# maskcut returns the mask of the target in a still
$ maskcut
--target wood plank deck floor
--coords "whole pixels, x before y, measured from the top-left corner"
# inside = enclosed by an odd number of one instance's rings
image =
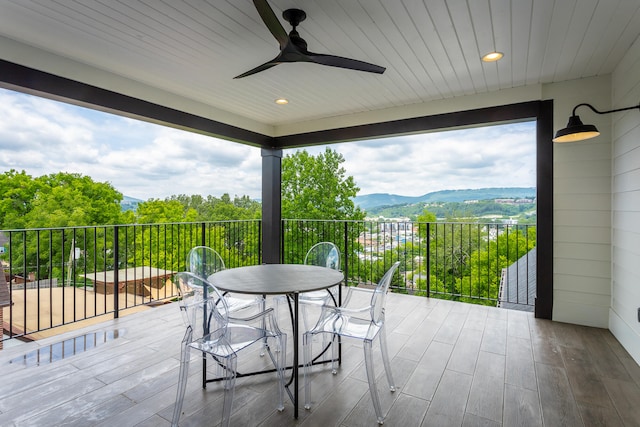
[[[640,368],[608,331],[536,319],[529,313],[390,293],[387,305],[388,338],[397,392],[388,392],[380,360],[376,361],[382,405],[387,414],[386,426],[640,426]],[[179,346],[184,330],[177,306],[170,304],[36,342],[0,350],[0,426],[168,426],[172,415],[178,374]],[[301,407],[299,420],[294,420],[292,403],[287,401],[283,413],[275,411],[275,375],[263,375],[238,379],[233,405],[232,426],[376,426],[364,368],[362,347],[359,342],[347,340],[343,346],[343,364],[337,375],[331,375],[329,365],[315,367],[312,385],[313,407],[309,412]],[[194,362],[191,367],[181,426],[214,426],[220,421],[222,393],[218,384],[210,384],[205,391],[200,387],[201,363]],[[46,349],[50,344],[91,332],[115,330],[125,332],[120,338],[54,362],[31,366],[9,361],[37,348]],[[268,362],[256,354],[244,354],[238,365],[251,370]],[[282,329],[287,329],[287,319],[281,319]]]

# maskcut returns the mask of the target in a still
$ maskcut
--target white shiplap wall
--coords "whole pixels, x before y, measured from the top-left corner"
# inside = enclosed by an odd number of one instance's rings
[[[554,144],[554,293],[553,320],[603,328],[607,328],[611,295],[611,258],[610,253],[611,217],[611,124],[609,116],[600,116],[581,106],[577,111],[584,123],[596,124],[601,133],[599,137],[582,142]],[[574,80],[545,86],[543,90],[545,98],[554,99],[554,130],[565,127],[574,106],[586,102],[601,110],[609,110],[611,103],[610,75],[601,77]]]
[[[640,304],[640,110],[632,110],[612,114],[612,297],[609,318],[609,328],[636,361],[640,364],[640,324],[637,311]],[[638,104],[640,99],[640,39],[638,39],[618,66],[612,76],[612,98],[613,108],[622,108]]]

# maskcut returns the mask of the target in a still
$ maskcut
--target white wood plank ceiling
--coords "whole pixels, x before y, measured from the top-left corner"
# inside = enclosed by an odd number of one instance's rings
[[[99,75],[76,75],[82,71],[62,70],[55,65],[70,60],[174,94],[183,99],[270,126],[314,120],[531,85],[609,74],[640,33],[640,0],[270,0],[270,5],[287,31],[291,29],[281,16],[285,8],[305,9],[308,18],[297,28],[311,51],[342,56],[386,66],[386,72],[381,75],[310,64],[283,64],[246,78],[234,81],[233,77],[277,56],[279,44],[267,30],[251,0],[0,0],[0,41],[33,47],[52,55],[44,67],[42,58],[0,51],[1,58],[50,72],[68,75],[111,90],[127,91]],[[504,58],[496,63],[483,63],[479,57],[492,50],[504,52]],[[277,97],[289,98],[290,104],[282,108],[273,103]]]

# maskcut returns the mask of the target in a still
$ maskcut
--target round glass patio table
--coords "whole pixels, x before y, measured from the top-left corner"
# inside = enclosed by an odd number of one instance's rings
[[[287,391],[292,401],[294,408],[294,417],[298,419],[298,380],[299,362],[298,358],[299,342],[299,302],[298,297],[300,293],[327,289],[340,284],[344,278],[344,274],[340,271],[324,267],[300,264],[265,264],[220,270],[207,278],[211,284],[220,290],[243,294],[268,295],[290,295],[294,302],[293,313],[293,379],[294,385],[293,396],[287,387]]]

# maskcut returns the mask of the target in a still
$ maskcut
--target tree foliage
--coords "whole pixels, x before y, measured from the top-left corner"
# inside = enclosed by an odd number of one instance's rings
[[[195,213],[194,221],[211,221],[242,220],[257,219],[261,217],[261,203],[251,199],[246,195],[239,197],[237,195],[232,199],[227,192],[219,198],[209,195],[205,197],[198,195],[175,195],[167,198],[164,202],[171,202],[176,201],[182,204],[186,210],[192,209]]]
[[[417,217],[418,227],[418,234],[421,239],[426,239],[428,234],[433,234],[434,230],[431,230],[430,224],[435,224],[437,220],[435,214],[426,209],[424,209],[422,213]]]
[[[189,222],[197,220],[197,212],[194,208],[186,206],[177,200],[165,200],[152,199],[138,204],[136,211],[137,222],[141,224],[152,224],[178,222]]]
[[[67,173],[61,172],[38,178],[40,188],[33,202],[31,211],[26,214],[26,227],[30,228],[43,227],[55,227],[85,225],[103,225],[120,223],[122,218],[120,203],[122,196],[111,184],[103,182],[95,182],[89,177],[74,173]]]
[[[34,178],[24,172],[12,170],[0,175],[0,191],[3,195],[0,205],[0,225],[1,229],[20,228],[34,228],[115,224],[121,222],[123,217],[120,205],[123,196],[109,183],[93,181],[90,177],[75,173],[61,172]]]
[[[426,208],[438,218],[445,218],[449,221],[457,220],[464,218],[493,217],[491,216],[518,218],[519,223],[536,223],[536,217],[535,213],[536,207],[536,203],[496,203],[494,199],[480,200],[476,203],[448,202],[414,203],[389,206],[378,206],[367,209],[367,214],[371,216],[378,216],[386,218],[391,218],[406,217],[420,221],[419,217]]]
[[[29,271],[15,271],[19,274],[36,271],[38,278],[51,277],[64,278],[65,262],[75,250],[85,251],[89,247],[109,248],[109,240],[105,236],[104,229],[97,229],[92,234],[83,228],[63,229],[61,227],[119,224],[130,217],[121,211],[120,204],[123,195],[107,182],[95,182],[90,177],[75,173],[61,172],[34,178],[23,171],[19,173],[11,169],[0,176],[0,190],[4,194],[0,206],[0,228],[5,229],[32,229],[23,233],[14,234],[7,256],[14,270],[23,267]],[[88,264],[81,266],[91,269],[104,262],[103,256],[97,255],[89,259]],[[38,231],[43,228],[51,228],[47,231]]]
[[[13,228],[24,228],[26,214],[31,211],[35,196],[39,191],[40,183],[24,171],[18,172],[13,169],[0,175],[0,194],[2,194],[0,201],[0,228],[6,229]]]
[[[360,208],[356,207],[352,199],[356,196],[359,190],[352,176],[346,176],[346,170],[341,166],[344,161],[343,156],[337,152],[328,148],[316,156],[311,155],[305,150],[298,151],[294,154],[286,155],[282,162],[282,217],[289,219],[359,220],[364,219],[364,213]]]
[[[346,170],[341,166],[344,161],[343,156],[335,151],[327,148],[324,152],[314,156],[304,150],[285,156],[282,162],[282,217],[286,219],[284,229],[285,248],[283,261],[289,263],[302,263],[307,250],[314,244],[323,241],[330,241],[336,244],[343,255],[347,255],[351,263],[359,261],[356,255],[358,248],[356,243],[360,227],[355,225],[350,227],[346,240],[349,244],[345,243],[345,232],[343,227],[336,226],[331,220],[362,221],[366,214],[352,202],[359,190],[352,176],[346,176]]]

